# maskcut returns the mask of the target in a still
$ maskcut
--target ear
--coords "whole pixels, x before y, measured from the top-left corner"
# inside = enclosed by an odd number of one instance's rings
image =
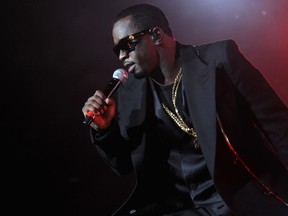
[[[161,28],[157,27],[154,27],[152,31],[152,38],[155,43],[155,45],[158,45],[162,39],[163,37],[163,30],[162,32]]]

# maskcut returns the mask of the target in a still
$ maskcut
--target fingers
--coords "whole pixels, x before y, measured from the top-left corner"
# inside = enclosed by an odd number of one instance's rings
[[[86,116],[88,112],[91,112],[95,114],[95,115],[99,115],[104,113],[107,109],[107,107],[110,102],[110,100],[106,98],[106,97],[102,91],[98,90],[97,90],[94,95],[89,98],[88,99],[84,105],[82,109],[84,116]]]
[[[106,97],[103,92],[98,90],[99,91],[96,91],[94,95],[89,98],[88,99],[84,105],[82,109],[82,113],[83,113],[86,120],[87,116],[91,117],[93,120],[89,118],[89,125],[97,131],[103,130],[107,128],[111,123],[112,119],[115,117],[116,111],[116,102],[111,98],[106,98]]]

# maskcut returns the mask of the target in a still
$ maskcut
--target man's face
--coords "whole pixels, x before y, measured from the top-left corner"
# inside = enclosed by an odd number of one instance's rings
[[[136,78],[142,78],[148,76],[157,66],[159,61],[157,50],[152,39],[148,29],[137,29],[132,23],[130,17],[125,17],[114,24],[112,32],[114,42],[115,46],[114,51],[129,73],[133,73]]]

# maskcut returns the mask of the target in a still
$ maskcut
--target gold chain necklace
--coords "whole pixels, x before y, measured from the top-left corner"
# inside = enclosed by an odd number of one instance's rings
[[[180,82],[181,84],[182,74],[182,69],[181,67],[174,81],[172,88],[172,102],[174,107],[175,113],[173,113],[162,101],[162,105],[164,109],[171,118],[180,128],[182,130],[193,137],[194,139],[194,147],[195,149],[199,149],[200,147],[199,141],[198,141],[196,132],[195,131],[192,127],[188,127],[179,113],[176,103],[177,94],[179,87]]]

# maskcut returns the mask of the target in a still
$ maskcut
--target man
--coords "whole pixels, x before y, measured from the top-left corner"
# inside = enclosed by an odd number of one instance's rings
[[[288,215],[288,110],[258,71],[245,58],[239,51],[234,41],[226,40],[199,46],[181,45],[174,37],[166,17],[160,9],[151,5],[141,4],[124,9],[116,18],[113,27],[114,51],[129,73],[128,79],[118,90],[117,108],[115,99],[108,98],[99,90],[87,100],[82,110],[83,114],[93,113],[94,121],[90,124],[92,140],[100,154],[116,173],[123,175],[135,171],[137,182],[135,188],[127,201],[114,215],[166,215],[194,215],[281,216]]]

